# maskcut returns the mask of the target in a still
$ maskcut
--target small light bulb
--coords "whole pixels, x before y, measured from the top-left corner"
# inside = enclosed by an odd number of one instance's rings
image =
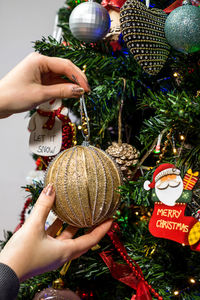
[[[175,148],[173,148],[173,153],[176,154],[177,154],[177,149]]]
[[[135,215],[139,215],[139,212],[137,211],[136,210]]]
[[[195,279],[193,278],[191,278],[190,277],[189,282],[193,284],[196,283]]]
[[[183,244],[182,242],[182,246],[185,246],[184,242]]]
[[[81,130],[82,128],[82,126],[80,125],[78,125],[78,129]]]
[[[185,140],[185,136],[181,134],[180,136],[180,140],[183,141]]]
[[[178,77],[179,75],[179,73],[175,72],[173,74],[174,77]]]
[[[174,292],[175,297],[176,296],[179,295],[179,291],[177,290],[175,291]]]

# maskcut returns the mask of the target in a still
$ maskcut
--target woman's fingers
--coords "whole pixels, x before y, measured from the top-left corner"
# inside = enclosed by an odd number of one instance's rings
[[[42,86],[42,88],[44,95],[45,100],[49,100],[57,98],[57,99],[68,98],[77,98],[84,94],[84,89],[80,86],[70,83],[60,83],[62,84],[58,84]],[[44,103],[44,98],[43,101]]]
[[[64,240],[73,238],[76,233],[77,233],[78,229],[79,228],[69,225],[57,238],[57,240]]]
[[[45,56],[44,63],[44,70],[46,70],[48,72],[52,72],[58,74],[64,75],[70,79],[72,81],[79,85],[87,92],[91,91],[90,90],[85,74],[76,66],[69,60],[55,57],[52,58]]]
[[[101,240],[111,227],[113,220],[114,219],[110,219],[106,221],[99,225],[90,232],[88,232],[85,234],[79,237],[74,239],[72,244],[71,247],[72,255],[71,259],[73,259],[81,255],[86,252],[91,248],[94,246]]]

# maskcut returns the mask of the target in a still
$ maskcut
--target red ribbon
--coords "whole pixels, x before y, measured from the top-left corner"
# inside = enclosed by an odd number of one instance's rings
[[[116,279],[136,290],[136,295],[133,296],[132,299],[139,300],[152,300],[152,298],[149,291],[149,287],[145,281],[142,271],[137,263],[129,257],[125,248],[123,244],[119,239],[116,233],[116,229],[119,230],[119,227],[117,223],[114,223],[111,229],[108,234],[117,250],[123,258],[126,261],[127,265],[115,262],[112,256],[112,251],[104,251],[99,254],[103,260],[108,267],[110,271],[112,276]],[[135,267],[134,267],[130,261],[134,263]]]
[[[120,9],[126,1],[127,0],[103,0],[101,3],[101,5],[105,7],[108,10],[113,9],[117,11],[120,11]]]
[[[164,12],[168,14],[178,7],[181,6],[182,6],[182,4],[183,0],[177,0],[168,7],[164,9]],[[197,0],[197,1],[195,0],[193,2],[192,0],[192,5],[197,6],[199,6],[200,4],[200,2]]]
[[[112,277],[122,282],[127,285],[136,290],[139,281],[133,273],[129,266],[125,265],[126,264],[117,263],[113,260],[112,253],[108,251],[104,251],[99,254],[109,269],[111,273]]]
[[[168,7],[164,9],[164,12],[168,14],[169,13],[175,9],[176,8],[180,6],[182,6],[182,4],[183,0],[177,0]]]
[[[47,122],[43,125],[43,128],[46,129],[51,130],[53,128],[55,121],[55,117],[58,117],[61,121],[66,123],[70,122],[70,119],[66,116],[60,113],[62,112],[63,106],[62,106],[56,110],[52,111],[44,111],[40,109],[37,109],[37,113],[42,116],[48,117],[48,118]]]

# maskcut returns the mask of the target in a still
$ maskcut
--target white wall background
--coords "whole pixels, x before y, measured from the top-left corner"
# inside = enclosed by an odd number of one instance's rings
[[[20,213],[23,207],[25,200],[25,195],[27,195],[20,187],[26,184],[26,177],[29,171],[35,168],[35,165],[28,147],[29,134],[27,130],[28,118],[24,117],[28,114],[24,113],[22,114],[14,115],[6,119],[0,119],[0,209],[0,239],[4,239],[3,230],[13,230],[19,222],[20,218]],[[52,34],[54,25],[55,16],[58,9],[64,5],[64,0],[16,0],[18,1],[8,0],[4,1],[0,0],[0,79],[21,60],[28,54],[34,51],[32,42]]]

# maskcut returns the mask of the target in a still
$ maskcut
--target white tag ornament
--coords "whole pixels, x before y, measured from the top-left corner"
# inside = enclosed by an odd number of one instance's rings
[[[62,106],[62,101],[58,99],[59,100],[52,100],[40,105],[37,110],[32,116],[29,123],[28,128],[31,133],[29,141],[29,146],[31,151],[36,154],[40,156],[54,156],[60,152],[62,145],[62,119],[68,118],[68,109]]]

